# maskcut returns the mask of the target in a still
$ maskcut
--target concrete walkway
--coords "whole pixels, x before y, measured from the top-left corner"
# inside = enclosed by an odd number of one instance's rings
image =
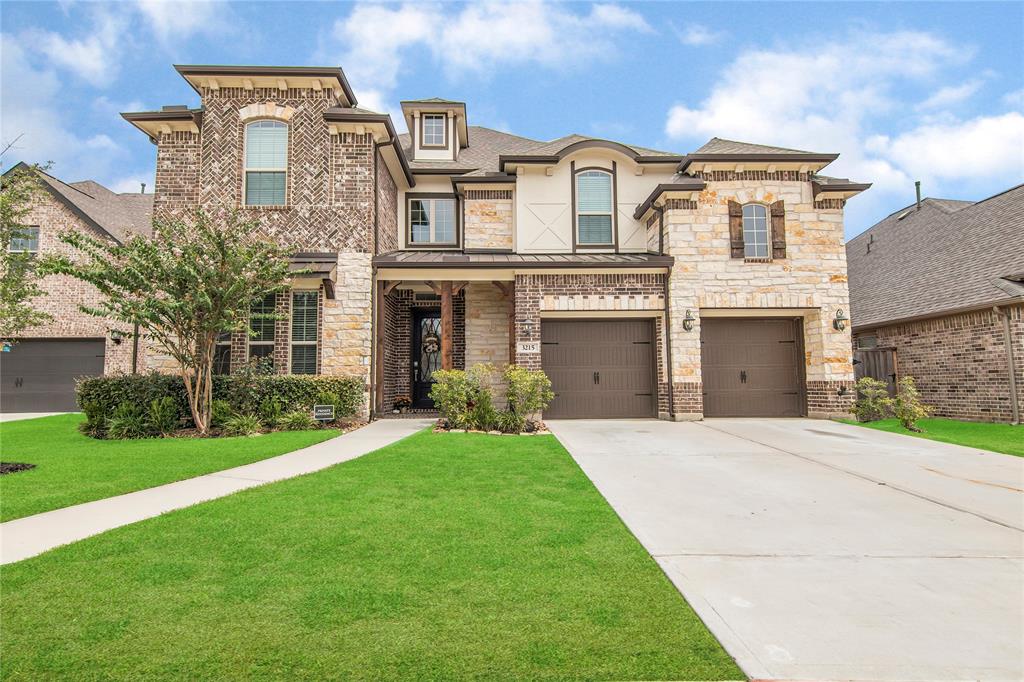
[[[317,471],[360,456],[393,443],[430,425],[433,420],[380,420],[349,433],[306,448],[238,467],[152,488],[30,516],[0,524],[0,564],[6,564],[34,556],[56,547],[170,511],[228,495],[249,488]]]
[[[50,416],[61,414],[68,414],[70,413],[58,412],[34,412],[32,413],[0,413],[0,423],[24,420]]]
[[[696,423],[645,421],[548,421],[550,428],[750,678],[798,680],[1024,680],[1024,459],[827,421],[799,420],[719,419]]]

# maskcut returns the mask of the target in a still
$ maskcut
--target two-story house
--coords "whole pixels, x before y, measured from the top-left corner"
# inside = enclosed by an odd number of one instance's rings
[[[429,408],[432,372],[483,362],[510,363],[546,370],[557,394],[547,417],[655,417],[685,419],[727,415],[824,416],[843,413],[853,396],[843,224],[844,203],[869,186],[818,174],[838,156],[714,139],[687,156],[572,134],[546,143],[469,124],[466,103],[435,98],[401,103],[408,134],[398,135],[390,116],[360,109],[341,68],[181,66],[175,68],[201,97],[199,108],[180,106],[123,115],[158,146],[154,215],[174,215],[197,208],[234,207],[261,223],[266,235],[294,247],[297,275],[289,293],[255,305],[278,310],[286,318],[260,328],[256,337],[239,334],[224,339],[222,357],[225,371],[251,357],[272,356],[278,372],[348,374],[366,378],[368,410],[388,414],[396,397],[408,394],[416,407]]]
[[[125,326],[81,311],[80,306],[94,306],[101,300],[98,290],[90,284],[65,275],[48,275],[38,282],[42,293],[30,303],[50,316],[48,320],[19,334],[0,356],[0,412],[43,412],[75,410],[75,379],[80,376],[132,371],[139,363],[140,347]],[[4,174],[5,182],[16,173],[35,173],[38,178],[38,191],[34,192],[26,214],[20,220],[26,228],[24,234],[1,246],[10,251],[27,252],[34,257],[50,254],[74,255],[74,250],[59,240],[63,231],[78,231],[99,239],[120,243],[136,233],[147,234],[151,228],[152,194],[115,192],[92,180],[65,182],[45,172],[32,170],[25,163],[18,163]]]

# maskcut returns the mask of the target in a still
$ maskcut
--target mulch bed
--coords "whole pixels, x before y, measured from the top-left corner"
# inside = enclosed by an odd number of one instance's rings
[[[9,474],[32,469],[36,467],[36,465],[30,463],[0,462],[0,475]]]

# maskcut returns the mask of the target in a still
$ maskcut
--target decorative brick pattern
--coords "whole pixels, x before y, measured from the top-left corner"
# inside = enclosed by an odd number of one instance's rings
[[[896,348],[897,376],[914,376],[924,403],[934,407],[936,416],[987,422],[1009,422],[1012,418],[1010,387],[1003,322],[991,309],[878,328],[859,333],[857,337],[870,336],[876,337],[878,346]],[[1015,363],[1018,404],[1024,407],[1024,305],[1003,309],[1010,315],[1011,342]]]
[[[66,275],[48,275],[39,284],[44,294],[30,301],[34,307],[49,314],[52,320],[19,334],[18,339],[105,339],[104,373],[130,372],[133,342],[130,326],[81,312],[79,305],[97,306],[103,298],[92,285]],[[80,231],[94,237],[103,237],[45,191],[40,190],[33,199],[23,223],[39,227],[39,255],[62,254],[72,258],[78,257],[77,251],[58,240],[59,234],[66,230]],[[125,338],[118,345],[110,337],[110,329],[117,329],[125,333]],[[145,353],[145,341],[140,339],[139,364],[143,365]]]
[[[710,182],[751,181],[756,182],[796,182],[809,183],[813,178],[810,173],[788,170],[772,171],[754,170],[740,171],[740,172],[725,170],[693,172],[692,176]]]
[[[842,210],[845,206],[845,199],[839,198],[828,198],[826,199],[814,200],[814,209],[823,209]]]
[[[376,154],[377,200],[377,209],[378,221],[377,228],[378,234],[377,253],[382,253],[399,249],[398,233],[398,189],[378,150]]]

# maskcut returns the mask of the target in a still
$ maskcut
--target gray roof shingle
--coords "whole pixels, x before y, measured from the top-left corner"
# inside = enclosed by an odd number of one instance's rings
[[[976,203],[944,199],[924,199],[920,211],[912,205],[893,213],[847,243],[851,320],[855,327],[871,326],[902,319],[940,314],[950,311],[984,305],[1024,294],[1024,285],[1017,281],[1024,266],[1024,186],[1020,185]]]
[[[153,194],[116,193],[92,180],[66,183],[44,172],[40,172],[39,176],[49,190],[83,214],[87,221],[92,223],[118,240],[122,242],[134,234],[152,235],[152,216]]]
[[[780,147],[756,144],[714,137],[693,153],[698,154],[815,154],[811,152]]]
[[[398,137],[404,153],[409,160],[409,164],[413,171],[434,169],[455,170],[478,170],[494,173],[498,172],[498,158],[500,154],[527,153],[542,142],[488,128],[477,126],[468,126],[472,143],[467,147],[459,151],[458,161],[415,161],[409,134],[403,134]]]

